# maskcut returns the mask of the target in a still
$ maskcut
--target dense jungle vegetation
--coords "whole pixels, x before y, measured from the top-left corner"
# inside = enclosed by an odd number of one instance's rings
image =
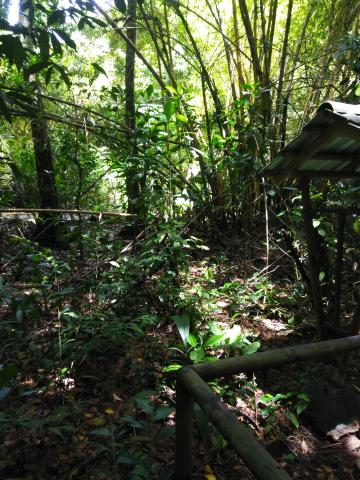
[[[0,393],[0,472],[3,479],[173,479],[175,416],[175,375],[179,367],[318,340],[312,305],[300,191],[297,182],[287,178],[277,182],[264,177],[263,169],[289,141],[295,138],[326,98],[358,105],[360,90],[360,3],[347,0],[0,0]],[[304,385],[336,367],[334,360],[216,380],[210,386],[293,478],[359,479],[359,457],[345,456],[345,446],[316,430],[308,413],[309,393]],[[208,422],[201,409],[195,406],[194,478],[216,479],[254,478],[219,433]],[[344,247],[344,299],[340,307],[344,322],[350,319],[359,298],[354,293],[358,272],[360,216],[347,216],[347,236]],[[336,247],[336,217],[318,212],[313,222],[321,260],[319,277],[324,289],[332,290]],[[330,181],[312,181],[311,196],[316,205],[356,206],[360,198],[358,180]],[[354,383],[357,363],[350,359],[347,373]]]

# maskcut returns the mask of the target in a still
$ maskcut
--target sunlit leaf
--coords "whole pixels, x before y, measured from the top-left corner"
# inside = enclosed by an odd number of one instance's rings
[[[168,121],[169,120],[175,112],[176,110],[176,106],[175,102],[170,99],[168,100],[167,100],[164,106],[164,113]]]
[[[290,421],[295,427],[295,428],[299,428],[300,424],[297,416],[292,412],[286,412],[286,415]]]
[[[100,73],[104,74],[107,78],[107,74],[106,72],[98,63],[94,62],[93,64],[92,62],[92,65],[96,71],[97,70]]]
[[[182,314],[184,315],[175,315],[170,318],[173,320],[177,327],[183,342],[186,347],[188,341],[190,328],[190,319],[188,315],[186,314]]]
[[[242,350],[242,352],[244,355],[248,355],[254,353],[259,349],[261,345],[260,342],[256,341],[258,342],[254,342],[249,345],[245,346]]]

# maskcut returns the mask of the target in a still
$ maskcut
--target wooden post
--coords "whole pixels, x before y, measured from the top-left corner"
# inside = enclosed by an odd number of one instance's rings
[[[181,381],[191,395],[196,401],[213,424],[230,444],[241,459],[258,480],[290,480],[290,476],[280,467],[272,457],[247,429],[222,403],[203,380],[199,376],[192,367],[184,367],[181,372]],[[177,479],[191,479],[187,476],[176,476]],[[181,467],[186,469],[186,464]]]
[[[313,217],[309,186],[311,181],[307,178],[302,178],[298,180],[302,194],[303,214],[305,232],[308,250],[310,274],[312,290],[313,304],[318,324],[319,338],[324,339],[326,335],[325,320],[322,299],[321,286],[319,278],[319,262],[315,240],[315,234],[313,224]]]
[[[340,356],[338,363],[338,368],[335,376],[335,380],[338,384],[342,385],[344,384],[350,358],[351,352],[349,351]],[[352,321],[350,327],[350,334],[355,336],[359,334],[360,324],[360,299],[359,295],[355,292],[355,297],[357,304],[354,312]]]
[[[346,216],[345,212],[341,211],[338,218],[337,239],[337,251],[335,267],[334,276],[335,285],[334,286],[333,314],[333,324],[336,328],[340,322],[341,292],[342,272],[342,267],[343,253],[345,225]]]
[[[182,372],[186,367],[179,372],[176,385],[176,437],[175,480],[190,480],[192,477],[192,451],[193,429],[193,398],[184,387],[181,381]]]

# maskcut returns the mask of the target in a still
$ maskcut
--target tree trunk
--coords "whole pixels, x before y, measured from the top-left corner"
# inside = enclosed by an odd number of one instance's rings
[[[55,177],[55,172],[53,155],[50,142],[48,124],[42,113],[44,109],[41,94],[40,86],[34,77],[26,79],[31,82],[36,99],[37,113],[31,120],[31,127],[34,150],[35,162],[40,208],[45,209],[49,208],[54,209],[59,208]],[[44,246],[54,246],[57,241],[57,233],[56,218],[51,214],[42,213],[37,222],[36,236],[36,240]],[[31,0],[20,0],[19,13],[20,11],[19,23],[28,30],[23,39],[24,43],[30,48],[32,47],[31,31],[33,27],[34,13],[34,7]]]
[[[129,132],[128,136],[129,146],[129,152],[128,165],[126,175],[126,191],[128,199],[128,213],[139,213],[140,209],[140,185],[137,177],[138,171],[137,161],[135,160],[137,150],[135,129],[136,129],[135,91],[135,50],[129,42],[126,49],[125,80],[125,111],[126,122]],[[128,0],[128,17],[126,35],[133,45],[136,45],[136,16],[137,0]]]

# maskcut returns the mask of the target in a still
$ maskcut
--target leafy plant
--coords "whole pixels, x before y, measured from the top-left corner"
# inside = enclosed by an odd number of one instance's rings
[[[269,431],[273,428],[276,417],[276,413],[281,410],[283,410],[286,416],[295,428],[299,428],[300,424],[299,417],[307,407],[310,399],[307,394],[303,393],[290,392],[286,394],[281,394],[281,393],[274,395],[267,393],[260,398],[260,402],[266,406],[260,410],[261,415],[265,421],[265,430]]]

